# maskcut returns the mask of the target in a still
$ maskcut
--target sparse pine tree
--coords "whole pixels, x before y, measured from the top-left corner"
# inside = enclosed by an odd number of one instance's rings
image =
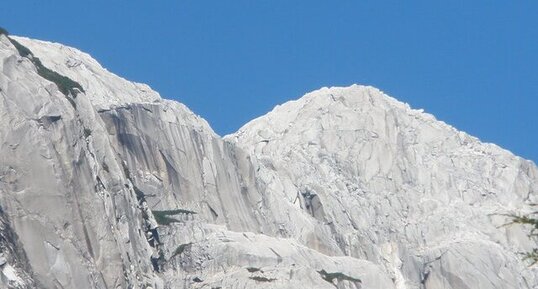
[[[512,219],[509,223],[505,224],[505,226],[508,225],[520,224],[526,227],[530,227],[530,231],[528,237],[538,242],[538,210],[523,216],[517,215],[512,214],[506,215]],[[530,262],[530,266],[535,266],[538,262],[538,248],[534,248],[532,251],[523,253],[523,259]],[[533,206],[537,206],[538,204],[533,204]]]

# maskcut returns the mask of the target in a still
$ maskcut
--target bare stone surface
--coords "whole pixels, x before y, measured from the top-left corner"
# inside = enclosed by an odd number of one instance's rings
[[[88,55],[67,46],[19,37],[11,37],[28,48],[48,68],[81,84],[85,91],[75,95],[63,95],[55,84],[41,77],[30,59],[20,55],[6,35],[0,37],[0,286],[16,288],[373,288],[385,289],[538,288],[538,271],[525,265],[518,253],[534,247],[522,227],[502,227],[508,220],[503,214],[529,211],[538,190],[538,170],[534,164],[492,144],[486,144],[392,98],[371,87],[324,88],[287,103],[242,127],[237,133],[222,138],[215,134],[207,123],[182,104],[163,99],[146,85],[132,83],[107,71]]]

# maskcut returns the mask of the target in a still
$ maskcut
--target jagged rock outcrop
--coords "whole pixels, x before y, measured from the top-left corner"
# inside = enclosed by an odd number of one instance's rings
[[[538,272],[526,266],[517,253],[534,247],[523,228],[516,226],[501,227],[508,219],[502,214],[528,211],[528,204],[535,201],[538,188],[538,171],[535,165],[496,146],[478,140],[401,103],[370,87],[325,88],[275,108],[272,112],[245,125],[237,133],[222,138],[215,134],[206,122],[178,102],[163,99],[146,85],[129,82],[105,70],[88,55],[63,45],[0,34],[0,251],[0,284],[9,288],[415,288],[537,288]],[[60,89],[61,85],[42,75],[49,70],[81,86],[72,90]],[[156,230],[147,229],[151,219],[160,224]],[[16,43],[32,53],[22,53]]]
[[[516,253],[533,246],[519,229],[510,227],[497,228],[507,221],[498,214],[522,210],[525,202],[534,202],[538,191],[537,172],[535,165],[491,144],[486,144],[437,120],[433,116],[414,110],[371,87],[354,86],[347,88],[325,88],[278,107],[265,116],[251,122],[229,138],[261,162],[259,174],[266,182],[272,198],[285,198],[298,204],[313,218],[339,246],[334,252],[381,263],[399,288],[525,288],[530,284],[536,284],[536,272],[532,272],[521,263]],[[288,226],[291,235],[301,238],[307,225]]]

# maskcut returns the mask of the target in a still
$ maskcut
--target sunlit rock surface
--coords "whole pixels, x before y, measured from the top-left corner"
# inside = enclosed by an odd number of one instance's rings
[[[63,95],[55,84],[41,77],[29,57],[22,57],[7,36],[0,36],[0,288],[378,288],[411,289],[538,288],[538,272],[522,261],[518,252],[530,250],[535,244],[528,239],[526,229],[516,226],[502,226],[509,221],[503,214],[529,211],[538,191],[538,170],[534,164],[491,144],[486,144],[390,97],[373,87],[324,88],[275,108],[272,112],[245,125],[237,133],[221,138],[201,119],[180,103],[163,99],[146,85],[129,82],[105,70],[87,54],[62,45],[10,36],[37,56],[46,67],[79,83],[85,90],[75,95]],[[161,224],[158,230],[161,256],[156,269],[151,260],[158,250],[151,246],[144,226],[143,198],[152,214]]]

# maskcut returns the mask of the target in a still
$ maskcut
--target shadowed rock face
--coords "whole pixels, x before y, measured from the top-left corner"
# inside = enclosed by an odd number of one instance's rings
[[[0,254],[0,287],[15,288],[416,288],[533,288],[538,286],[537,271],[527,268],[516,253],[533,247],[522,227],[499,227],[508,220],[500,214],[526,211],[538,192],[538,171],[535,165],[493,145],[478,140],[401,103],[370,87],[325,88],[283,105],[244,126],[237,133],[222,138],[215,134],[206,122],[177,102],[165,100],[144,84],[131,83],[107,71],[85,53],[57,44],[13,36],[49,69],[80,83],[84,90],[76,95],[63,95],[55,84],[39,76],[31,60],[20,55],[6,36],[0,37]],[[161,223],[156,231],[161,245],[147,235],[148,219]]]

